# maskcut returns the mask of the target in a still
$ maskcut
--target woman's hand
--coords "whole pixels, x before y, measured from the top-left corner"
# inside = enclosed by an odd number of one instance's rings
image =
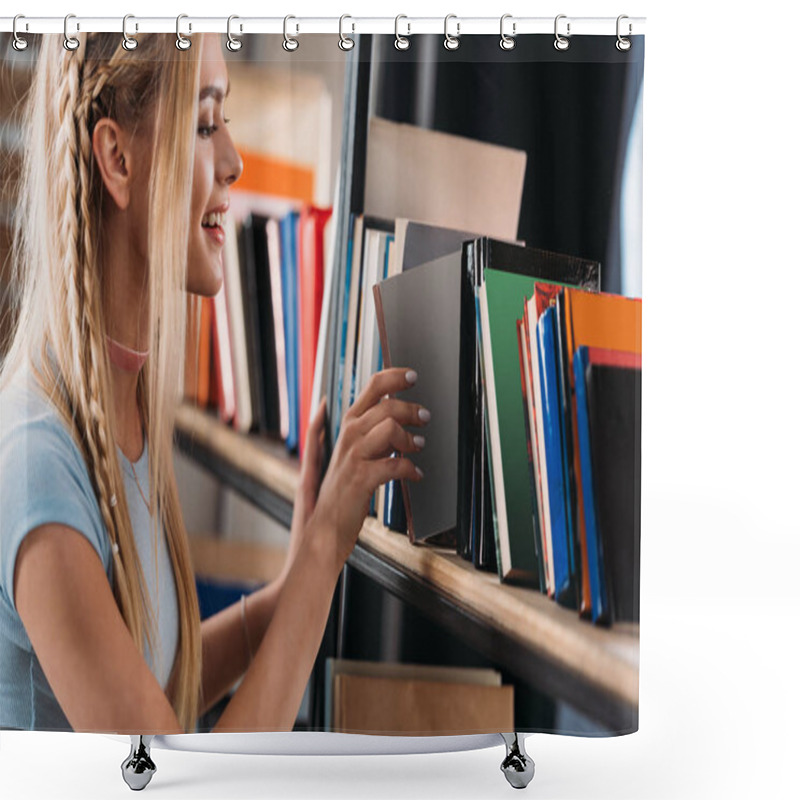
[[[429,412],[420,405],[385,396],[403,391],[416,382],[417,374],[406,368],[392,368],[375,373],[343,418],[327,471],[319,490],[313,515],[321,524],[320,529],[326,531],[330,525],[334,531],[332,546],[337,567],[341,569],[354,546],[369,508],[370,498],[378,486],[393,479],[422,480],[422,474],[407,457],[391,457],[392,452],[417,453],[424,445],[424,437],[406,431],[403,426],[421,426],[430,419]]]
[[[295,497],[291,527],[290,540],[285,569],[289,568],[305,539],[307,523],[313,512],[316,504],[320,481],[320,475],[323,451],[324,424],[327,398],[323,397],[317,411],[308,428],[301,466],[299,482]]]

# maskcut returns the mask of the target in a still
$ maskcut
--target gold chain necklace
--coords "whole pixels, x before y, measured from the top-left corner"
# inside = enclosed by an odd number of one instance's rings
[[[133,463],[123,454],[123,455],[130,466],[132,471],[135,482],[140,495],[147,509],[149,514],[152,515],[150,504],[143,491],[137,475],[136,470]]]

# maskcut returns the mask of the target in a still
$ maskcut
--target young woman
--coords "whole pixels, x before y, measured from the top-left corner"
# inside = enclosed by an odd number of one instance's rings
[[[173,415],[182,381],[187,292],[209,296],[221,289],[222,221],[242,165],[226,126],[223,103],[230,88],[218,36],[195,37],[190,51],[178,52],[171,36],[142,36],[135,52],[122,50],[118,36],[87,34],[75,52],[64,51],[60,36],[44,37],[28,108],[28,131],[15,239],[16,285],[22,287],[15,333],[0,374],[0,727],[146,733],[192,732],[201,714],[245,675],[214,730],[291,730],[320,643],[337,577],[357,538],[374,488],[392,478],[421,479],[409,458],[390,458],[391,451],[414,452],[425,442],[403,426],[420,426],[430,417],[419,406],[387,397],[417,380],[412,370],[396,369],[379,372],[345,415],[326,475],[320,484],[320,459],[325,400],[310,423],[285,566],[277,581],[202,623],[172,465]]]

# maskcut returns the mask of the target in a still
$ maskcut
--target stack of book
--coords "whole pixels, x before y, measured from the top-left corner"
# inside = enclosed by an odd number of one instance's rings
[[[546,251],[515,241],[526,154],[449,135],[373,119],[367,146],[365,214],[350,218],[333,380],[332,427],[335,437],[341,418],[373,372],[389,365],[415,368],[419,381],[400,396],[430,409],[433,423],[425,427],[426,447],[413,458],[426,476],[422,482],[389,484],[376,493],[370,510],[387,528],[408,534],[412,542],[452,547],[478,568],[496,571],[502,581],[535,588],[598,623],[638,619],[639,455],[641,349],[641,301],[600,292],[600,264],[589,259]],[[502,162],[504,182],[490,177]]]

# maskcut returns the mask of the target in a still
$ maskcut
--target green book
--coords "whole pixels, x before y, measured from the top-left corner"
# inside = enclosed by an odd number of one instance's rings
[[[523,401],[521,387],[516,322],[526,299],[532,295],[536,281],[542,278],[486,268],[483,274],[483,282],[479,289],[479,300],[481,319],[481,343],[484,361],[487,421],[490,453],[490,478],[494,507],[495,537],[497,545],[499,575],[503,581],[539,587],[541,553],[537,545],[541,538],[536,497],[531,494]]]

